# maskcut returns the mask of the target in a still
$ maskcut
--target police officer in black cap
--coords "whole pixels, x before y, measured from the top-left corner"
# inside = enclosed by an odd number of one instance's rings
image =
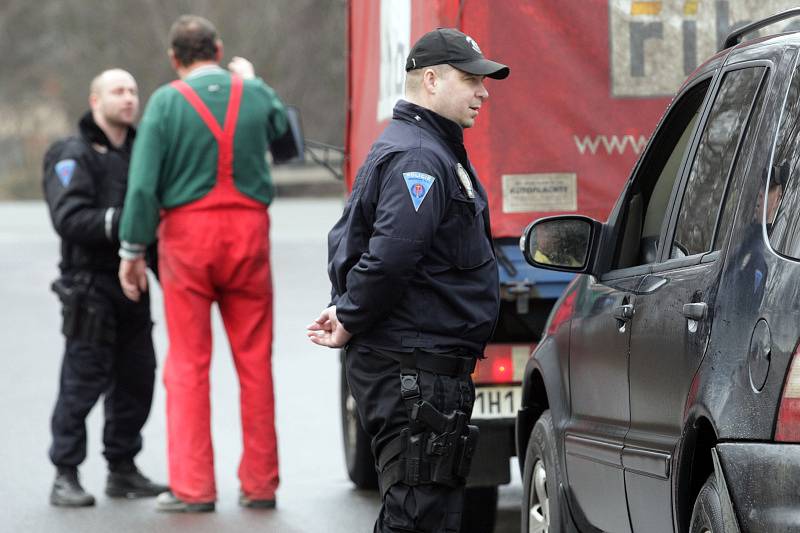
[[[372,438],[383,502],[374,531],[455,532],[460,530],[464,486],[478,435],[476,427],[468,424],[475,395],[470,375],[492,333],[499,310],[499,289],[497,267],[491,241],[487,198],[463,146],[463,129],[471,127],[488,97],[484,78],[504,79],[509,73],[509,67],[486,59],[474,39],[454,29],[438,29],[424,35],[412,48],[406,63],[406,99],[395,106],[392,121],[373,146],[357,176],[343,214],[329,234],[329,274],[332,284],[332,304],[307,328],[311,341],[329,347],[346,347],[346,375],[365,429]]]
[[[66,347],[62,364],[59,392],[51,422],[53,440],[49,457],[58,470],[49,499],[52,505],[70,507],[91,506],[96,500],[80,485],[77,468],[86,457],[86,417],[102,394],[104,398],[105,424],[103,434],[104,452],[109,468],[105,493],[112,497],[134,497],[155,496],[169,488],[152,482],[137,469],[133,459],[142,447],[141,429],[149,414],[152,400],[156,361],[151,335],[152,324],[147,294],[137,303],[125,298],[118,281],[118,225],[127,184],[127,176],[138,106],[137,86],[133,77],[125,70],[111,69],[100,74],[91,83],[89,101],[91,109],[79,122],[79,134],[57,142],[48,150],[44,158],[44,192],[54,227],[61,238],[61,277],[52,285],[61,300]]]

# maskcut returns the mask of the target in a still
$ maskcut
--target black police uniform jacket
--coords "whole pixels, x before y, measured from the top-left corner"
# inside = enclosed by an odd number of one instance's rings
[[[499,284],[496,260],[491,242],[489,216],[486,195],[469,163],[463,143],[463,131],[459,125],[429,110],[401,100],[395,107],[392,121],[372,147],[356,178],[352,193],[339,220],[329,234],[329,276],[332,282],[332,299],[338,319],[353,336],[351,343],[369,347],[408,352],[417,348],[433,352],[454,350],[467,355],[481,356],[494,328],[499,309]]]
[[[60,270],[65,273],[78,270],[117,272],[119,264],[118,252],[119,246],[118,230],[121,210],[126,192],[129,161],[135,132],[133,128],[129,128],[127,138],[121,147],[115,148],[93,119],[90,111],[79,120],[79,134],[56,142],[49,148],[44,157],[43,180],[44,195],[49,208],[53,226],[62,240]]]

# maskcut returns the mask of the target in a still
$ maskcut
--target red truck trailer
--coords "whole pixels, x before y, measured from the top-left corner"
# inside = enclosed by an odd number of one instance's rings
[[[515,455],[514,421],[519,402],[521,373],[533,347],[541,336],[549,311],[572,276],[529,267],[517,245],[524,226],[537,217],[578,212],[604,221],[639,154],[677,87],[706,52],[708,35],[698,30],[699,1],[575,0],[543,1],[507,0],[350,0],[347,5],[347,45],[348,53],[345,181],[349,190],[370,146],[389,121],[394,103],[403,96],[405,58],[414,40],[435,27],[456,27],[478,41],[485,55],[511,66],[511,75],[501,82],[486,80],[490,97],[475,126],[464,133],[472,163],[488,193],[494,242],[500,268],[502,307],[497,330],[475,372],[476,396],[473,418],[481,432],[468,490],[464,531],[491,531],[496,508],[497,486],[510,482],[510,458]],[[358,422],[353,401],[342,376],[342,418],[348,473],[358,487],[374,487],[377,482],[368,440]],[[736,14],[723,11],[728,2],[715,2],[717,33],[724,35]],[[713,35],[709,47],[717,46]]]

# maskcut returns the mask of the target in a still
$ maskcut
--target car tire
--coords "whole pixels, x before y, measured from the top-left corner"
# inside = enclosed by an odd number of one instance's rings
[[[340,407],[342,431],[346,465],[349,477],[357,488],[372,490],[378,488],[378,479],[373,455],[371,449],[371,440],[369,436],[364,430],[357,412],[354,399],[348,386],[345,374],[344,365],[341,365],[341,403]]]
[[[497,486],[490,486],[488,487],[469,487],[465,489],[464,504],[462,519],[461,533],[487,533],[494,530],[497,512],[498,492]]]
[[[521,511],[521,533],[562,533],[562,528],[558,494],[560,483],[560,471],[554,430],[550,410],[545,410],[532,429],[526,451],[523,475],[523,503]]]
[[[724,533],[725,529],[723,520],[721,500],[715,474],[713,472],[708,478],[702,487],[695,501],[690,522],[690,533]]]

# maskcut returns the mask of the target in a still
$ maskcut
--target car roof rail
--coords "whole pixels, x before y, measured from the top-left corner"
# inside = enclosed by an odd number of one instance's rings
[[[734,30],[728,34],[720,51],[731,47],[739,43],[742,36],[785,19],[800,16],[800,8],[793,8],[770,16],[758,21],[746,25]]]

